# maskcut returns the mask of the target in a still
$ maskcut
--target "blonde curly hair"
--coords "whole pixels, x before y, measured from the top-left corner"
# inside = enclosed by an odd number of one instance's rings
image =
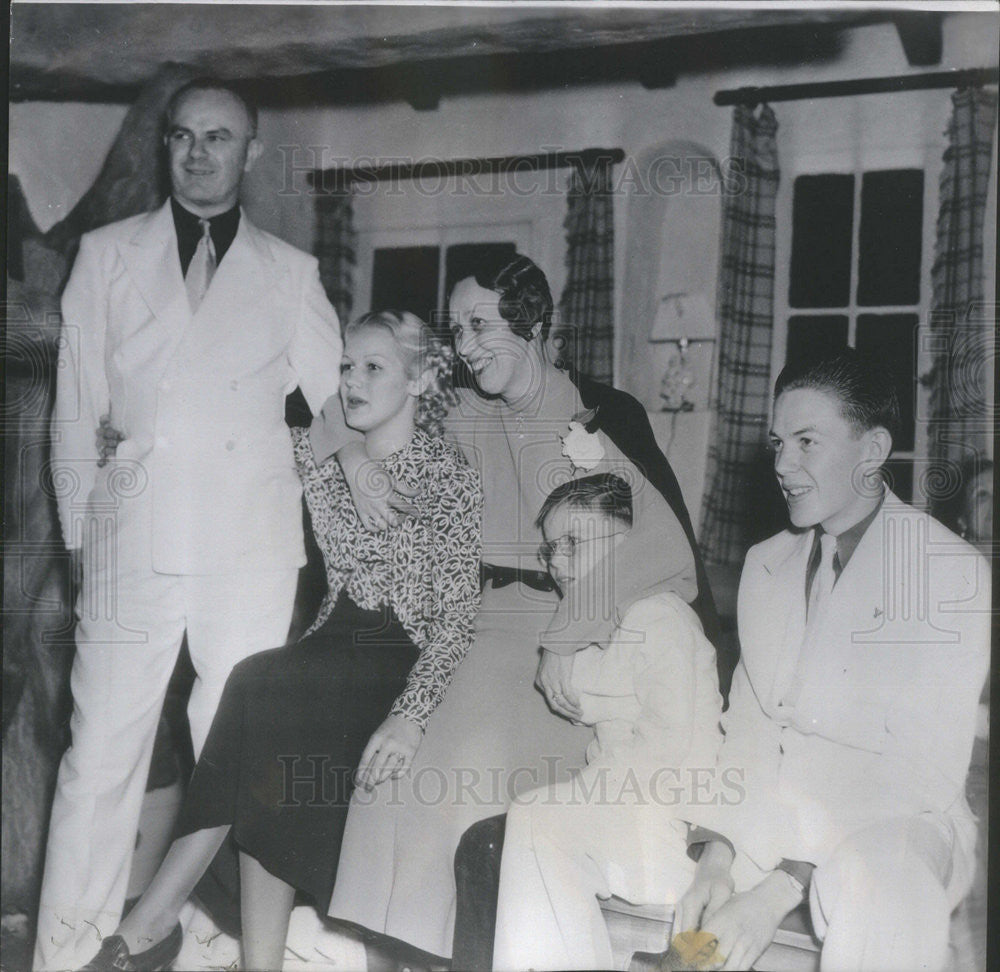
[[[458,401],[452,385],[453,352],[450,345],[441,341],[421,318],[411,312],[388,309],[364,314],[349,323],[344,330],[345,337],[349,334],[366,328],[379,327],[389,331],[403,352],[407,374],[411,380],[429,372],[430,378],[424,391],[420,394],[414,419],[415,425],[430,434],[440,436],[443,432],[443,420],[450,406]]]

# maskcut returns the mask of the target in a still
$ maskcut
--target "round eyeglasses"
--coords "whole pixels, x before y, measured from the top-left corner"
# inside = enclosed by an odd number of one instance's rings
[[[577,546],[586,543],[602,539],[607,539],[619,535],[617,531],[607,534],[579,538],[571,534],[566,534],[557,538],[541,543],[538,550],[538,557],[541,562],[548,565],[556,555],[561,554],[568,558],[572,556]]]

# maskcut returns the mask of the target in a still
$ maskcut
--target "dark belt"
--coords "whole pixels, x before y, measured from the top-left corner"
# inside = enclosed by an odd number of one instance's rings
[[[520,582],[535,590],[543,592],[557,591],[557,587],[550,574],[546,572],[503,566],[487,563],[481,563],[481,587],[485,587],[488,581],[494,589],[502,588],[514,582]]]

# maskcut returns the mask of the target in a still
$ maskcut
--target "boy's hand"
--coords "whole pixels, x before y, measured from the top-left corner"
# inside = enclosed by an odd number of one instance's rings
[[[573,655],[560,655],[543,648],[536,676],[535,684],[543,693],[549,706],[558,714],[574,722],[581,720],[583,715],[578,694],[571,686]]]
[[[718,938],[718,952],[726,957],[723,970],[741,970],[750,968],[760,957],[772,941],[783,918],[802,901],[801,892],[796,890],[784,872],[774,871],[758,885],[748,891],[734,894],[716,911],[703,921],[703,927]]]
[[[673,934],[705,928],[707,922],[733,895],[734,884],[730,871],[733,858],[732,851],[724,842],[710,841],[704,847],[692,883],[676,906],[673,927]]]

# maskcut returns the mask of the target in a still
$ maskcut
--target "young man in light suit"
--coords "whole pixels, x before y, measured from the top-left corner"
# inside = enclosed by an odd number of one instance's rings
[[[777,477],[788,505],[792,528],[751,549],[742,574],[738,611],[742,657],[734,677],[718,771],[740,776],[745,797],[691,810],[691,845],[702,845],[695,876],[678,909],[674,930],[704,929],[718,937],[718,958],[729,969],[746,969],[762,954],[782,919],[806,897],[822,949],[822,969],[942,969],[947,959],[950,912],[970,888],[977,826],[964,796],[978,704],[990,657],[990,568],[976,550],[929,517],[899,500],[883,485],[880,470],[890,453],[899,410],[890,379],[851,351],[809,366],[786,368],[777,381],[771,434]]]
[[[242,178],[260,155],[255,112],[236,91],[209,79],[184,85],[169,104],[165,139],[173,194],[162,208],[85,234],[63,298],[64,325],[53,427],[53,467],[64,538],[83,574],[71,684],[73,693],[72,744],[60,767],[51,821],[39,915],[35,968],[78,968],[120,921],[155,730],[169,680],[185,631],[197,676],[188,708],[195,754],[200,752],[228,673],[246,655],[283,644],[288,633],[299,567],[305,562],[299,485],[284,415],[285,396],[298,385],[315,414],[338,388],[341,343],[338,320],[321,287],[315,259],[253,226],[237,204]],[[114,458],[100,464],[95,433],[105,416],[122,437]]]

